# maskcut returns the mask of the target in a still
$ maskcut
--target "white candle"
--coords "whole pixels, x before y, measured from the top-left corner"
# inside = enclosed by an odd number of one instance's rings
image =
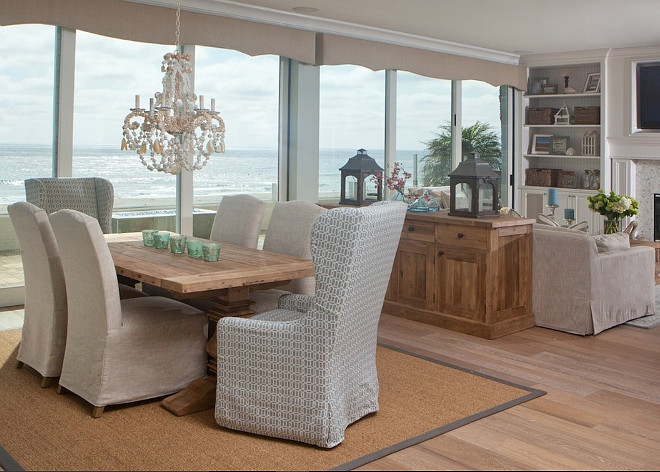
[[[200,95],[199,99],[200,105],[200,109],[204,109],[204,96],[202,95]]]
[[[215,98],[212,98],[211,101],[211,111],[215,111]]]
[[[153,111],[154,102],[154,98],[150,98],[150,111]]]
[[[135,107],[137,110],[140,106],[140,97],[137,93],[135,96]]]

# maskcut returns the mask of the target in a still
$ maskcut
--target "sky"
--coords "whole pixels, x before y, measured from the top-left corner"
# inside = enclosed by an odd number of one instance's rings
[[[142,107],[148,106],[149,98],[162,89],[163,74],[160,69],[163,54],[174,51],[174,45],[158,45],[119,40],[78,31],[76,39],[76,70],[74,108],[74,145],[100,144],[120,146],[123,120],[135,102],[135,95],[140,94]],[[227,148],[277,148],[279,59],[275,56],[251,57],[238,52],[199,46],[196,50],[195,87],[197,95],[204,95],[207,107],[213,97],[225,123]],[[0,26],[0,42],[3,46],[3,60],[0,67],[0,143],[50,144],[52,135],[54,27],[40,25]],[[382,149],[384,140],[384,73],[356,66],[322,66],[320,76],[321,85],[320,148]],[[450,121],[450,82],[399,71],[397,83],[397,149],[423,149],[425,142],[435,137],[439,127]],[[498,88],[480,82],[466,81],[463,86],[463,117],[465,126],[481,120],[499,126]]]

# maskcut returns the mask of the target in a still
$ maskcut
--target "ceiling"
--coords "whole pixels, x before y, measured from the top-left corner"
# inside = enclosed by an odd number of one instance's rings
[[[357,34],[367,38],[396,41],[392,39],[407,40],[414,44],[424,43],[428,48],[434,45],[463,46],[519,56],[527,54],[578,51],[591,49],[660,46],[660,1],[656,0],[237,0],[182,0],[182,9],[295,26],[316,31],[343,34]],[[176,0],[129,0],[144,3],[172,6]],[[314,12],[295,11],[294,7],[318,9]]]

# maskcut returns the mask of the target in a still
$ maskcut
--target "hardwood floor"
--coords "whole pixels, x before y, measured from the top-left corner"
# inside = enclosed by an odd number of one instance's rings
[[[383,314],[379,331],[380,341],[516,383],[546,391],[547,395],[509,409],[375,461],[355,470],[658,470],[660,465],[660,327],[651,330],[622,325],[593,336],[584,337],[536,327],[493,340],[487,340]]]

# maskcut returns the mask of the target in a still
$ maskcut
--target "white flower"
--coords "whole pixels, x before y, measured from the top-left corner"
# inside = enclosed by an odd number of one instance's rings
[[[511,209],[509,208],[511,207],[502,207],[499,211],[500,216],[504,216],[508,215]]]

